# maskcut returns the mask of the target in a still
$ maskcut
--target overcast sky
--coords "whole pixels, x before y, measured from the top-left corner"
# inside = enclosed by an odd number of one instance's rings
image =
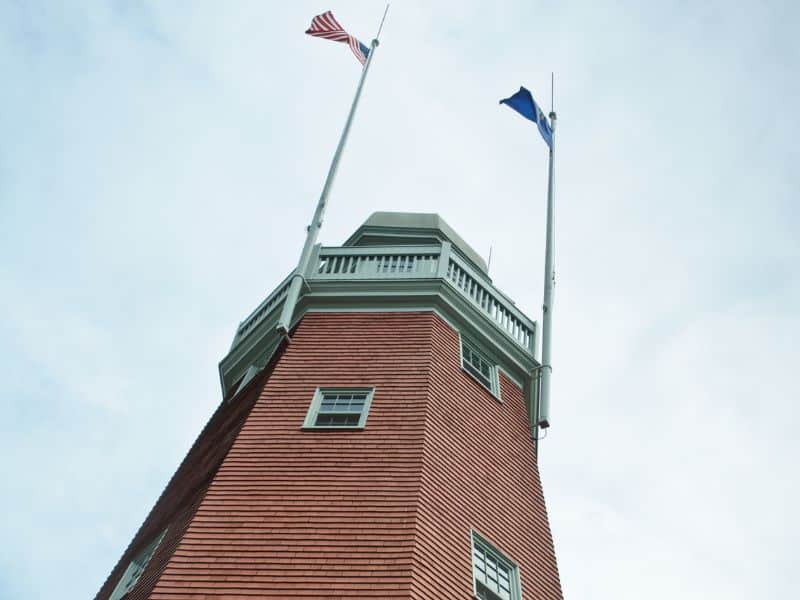
[[[484,257],[493,244],[492,277],[530,317],[540,319],[547,153],[535,126],[496,102],[525,84],[547,108],[551,70],[556,72],[557,154],[557,283],[554,314],[552,426],[541,447],[540,466],[566,597],[620,600],[788,598],[800,596],[797,381],[800,328],[798,122],[800,51],[797,3],[665,2],[393,2],[319,240],[337,246],[374,210],[438,212]],[[303,35],[313,15],[328,9],[366,43],[373,37],[384,6],[378,2],[306,2],[286,9],[267,2],[73,2],[0,0],[0,374],[2,380],[0,534],[0,598],[88,598],[98,590],[221,397],[217,369],[237,325],[294,266],[359,76],[359,65],[345,46]]]

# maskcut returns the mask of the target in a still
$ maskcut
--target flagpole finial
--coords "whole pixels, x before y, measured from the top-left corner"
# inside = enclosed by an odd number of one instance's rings
[[[376,35],[375,40],[373,40],[374,45],[377,46],[378,44],[378,40],[380,36],[389,8],[390,4],[387,3],[385,9],[382,19],[380,23],[378,31]]]

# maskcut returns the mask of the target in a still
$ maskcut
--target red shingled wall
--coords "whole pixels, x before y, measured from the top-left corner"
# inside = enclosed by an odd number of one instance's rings
[[[239,397],[236,403],[221,403],[201,432],[141,527],[98,593],[95,599],[104,600],[109,597],[132,559],[166,528],[167,532],[133,590],[127,595],[127,600],[142,600],[147,598],[185,532],[221,463],[237,436],[257,398],[260,390],[259,381],[254,381]],[[275,363],[269,365],[261,379],[268,376]]]
[[[178,545],[172,544],[155,573],[145,572],[150,599],[227,598],[468,598],[472,596],[470,528],[475,528],[520,565],[524,598],[561,598],[558,576],[521,390],[506,378],[501,379],[501,404],[460,368],[458,334],[432,312],[417,313],[312,313],[305,316],[270,376],[254,387],[255,403],[243,409],[244,423],[223,459]],[[314,392],[318,386],[377,388],[364,431],[300,431]]]
[[[433,355],[418,519],[419,533],[415,549],[414,598],[454,597],[471,598],[472,591],[471,530],[477,531],[519,566],[523,597],[527,599],[558,599],[562,597],[551,535],[528,424],[528,419],[522,390],[500,371],[500,402],[461,368],[459,335],[439,318],[432,322]]]
[[[431,345],[431,314],[319,314],[308,314],[302,321],[220,469],[185,536],[153,592],[152,598],[173,599],[227,594],[232,597],[251,595],[261,598],[340,597],[407,598],[409,594],[416,502],[419,492]],[[317,386],[374,386],[376,390],[364,431],[300,431],[309,405]]]

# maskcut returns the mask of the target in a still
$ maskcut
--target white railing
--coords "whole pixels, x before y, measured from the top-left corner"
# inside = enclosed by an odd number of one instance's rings
[[[435,277],[438,270],[439,256],[442,249],[438,246],[408,247],[360,248],[322,248],[319,253],[317,263],[309,277],[316,279],[358,279],[406,277],[415,278]]]
[[[517,309],[508,301],[495,292],[493,287],[480,280],[469,267],[460,263],[455,257],[451,255],[446,274],[447,280],[457,288],[475,304],[491,319],[520,345],[533,352],[534,334],[534,325]]]
[[[434,246],[358,247],[331,248],[316,246],[309,270],[305,276],[309,281],[403,279],[442,279],[446,281],[475,307],[518,344],[533,355],[535,324],[522,313],[479,272],[473,268],[447,242]],[[233,343],[233,347],[280,306],[287,292],[291,278],[291,274],[257,309],[240,324]]]
[[[232,347],[237,345],[238,341],[244,337],[282,302],[287,293],[293,272],[243,321],[240,324],[235,335]]]
[[[448,281],[521,346],[533,352],[535,325],[487,281],[451,250],[450,243],[439,246],[403,247],[368,247],[322,248],[318,252],[315,267],[309,278],[318,279],[359,279],[408,277],[413,278],[440,277]]]

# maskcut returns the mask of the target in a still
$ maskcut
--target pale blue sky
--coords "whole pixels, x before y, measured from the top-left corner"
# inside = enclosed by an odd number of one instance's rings
[[[546,154],[537,130],[496,102],[524,84],[546,105],[550,70],[556,71],[558,120],[557,253],[552,428],[541,448],[541,469],[566,597],[599,599],[786,598],[800,595],[796,564],[800,494],[796,371],[800,315],[798,183],[799,19],[795,3],[593,2],[444,3],[394,2],[339,175],[320,241],[338,245],[374,210],[437,211],[484,256],[494,244],[492,276],[531,317],[540,318]],[[313,15],[331,8],[347,28],[368,42],[383,11],[381,2],[308,2],[278,9],[264,2],[47,2],[0,0],[0,377],[5,382],[0,427],[2,461],[0,598],[91,598],[114,565],[220,398],[217,368],[237,324],[293,267],[357,80],[358,65],[346,47],[302,35]]]

